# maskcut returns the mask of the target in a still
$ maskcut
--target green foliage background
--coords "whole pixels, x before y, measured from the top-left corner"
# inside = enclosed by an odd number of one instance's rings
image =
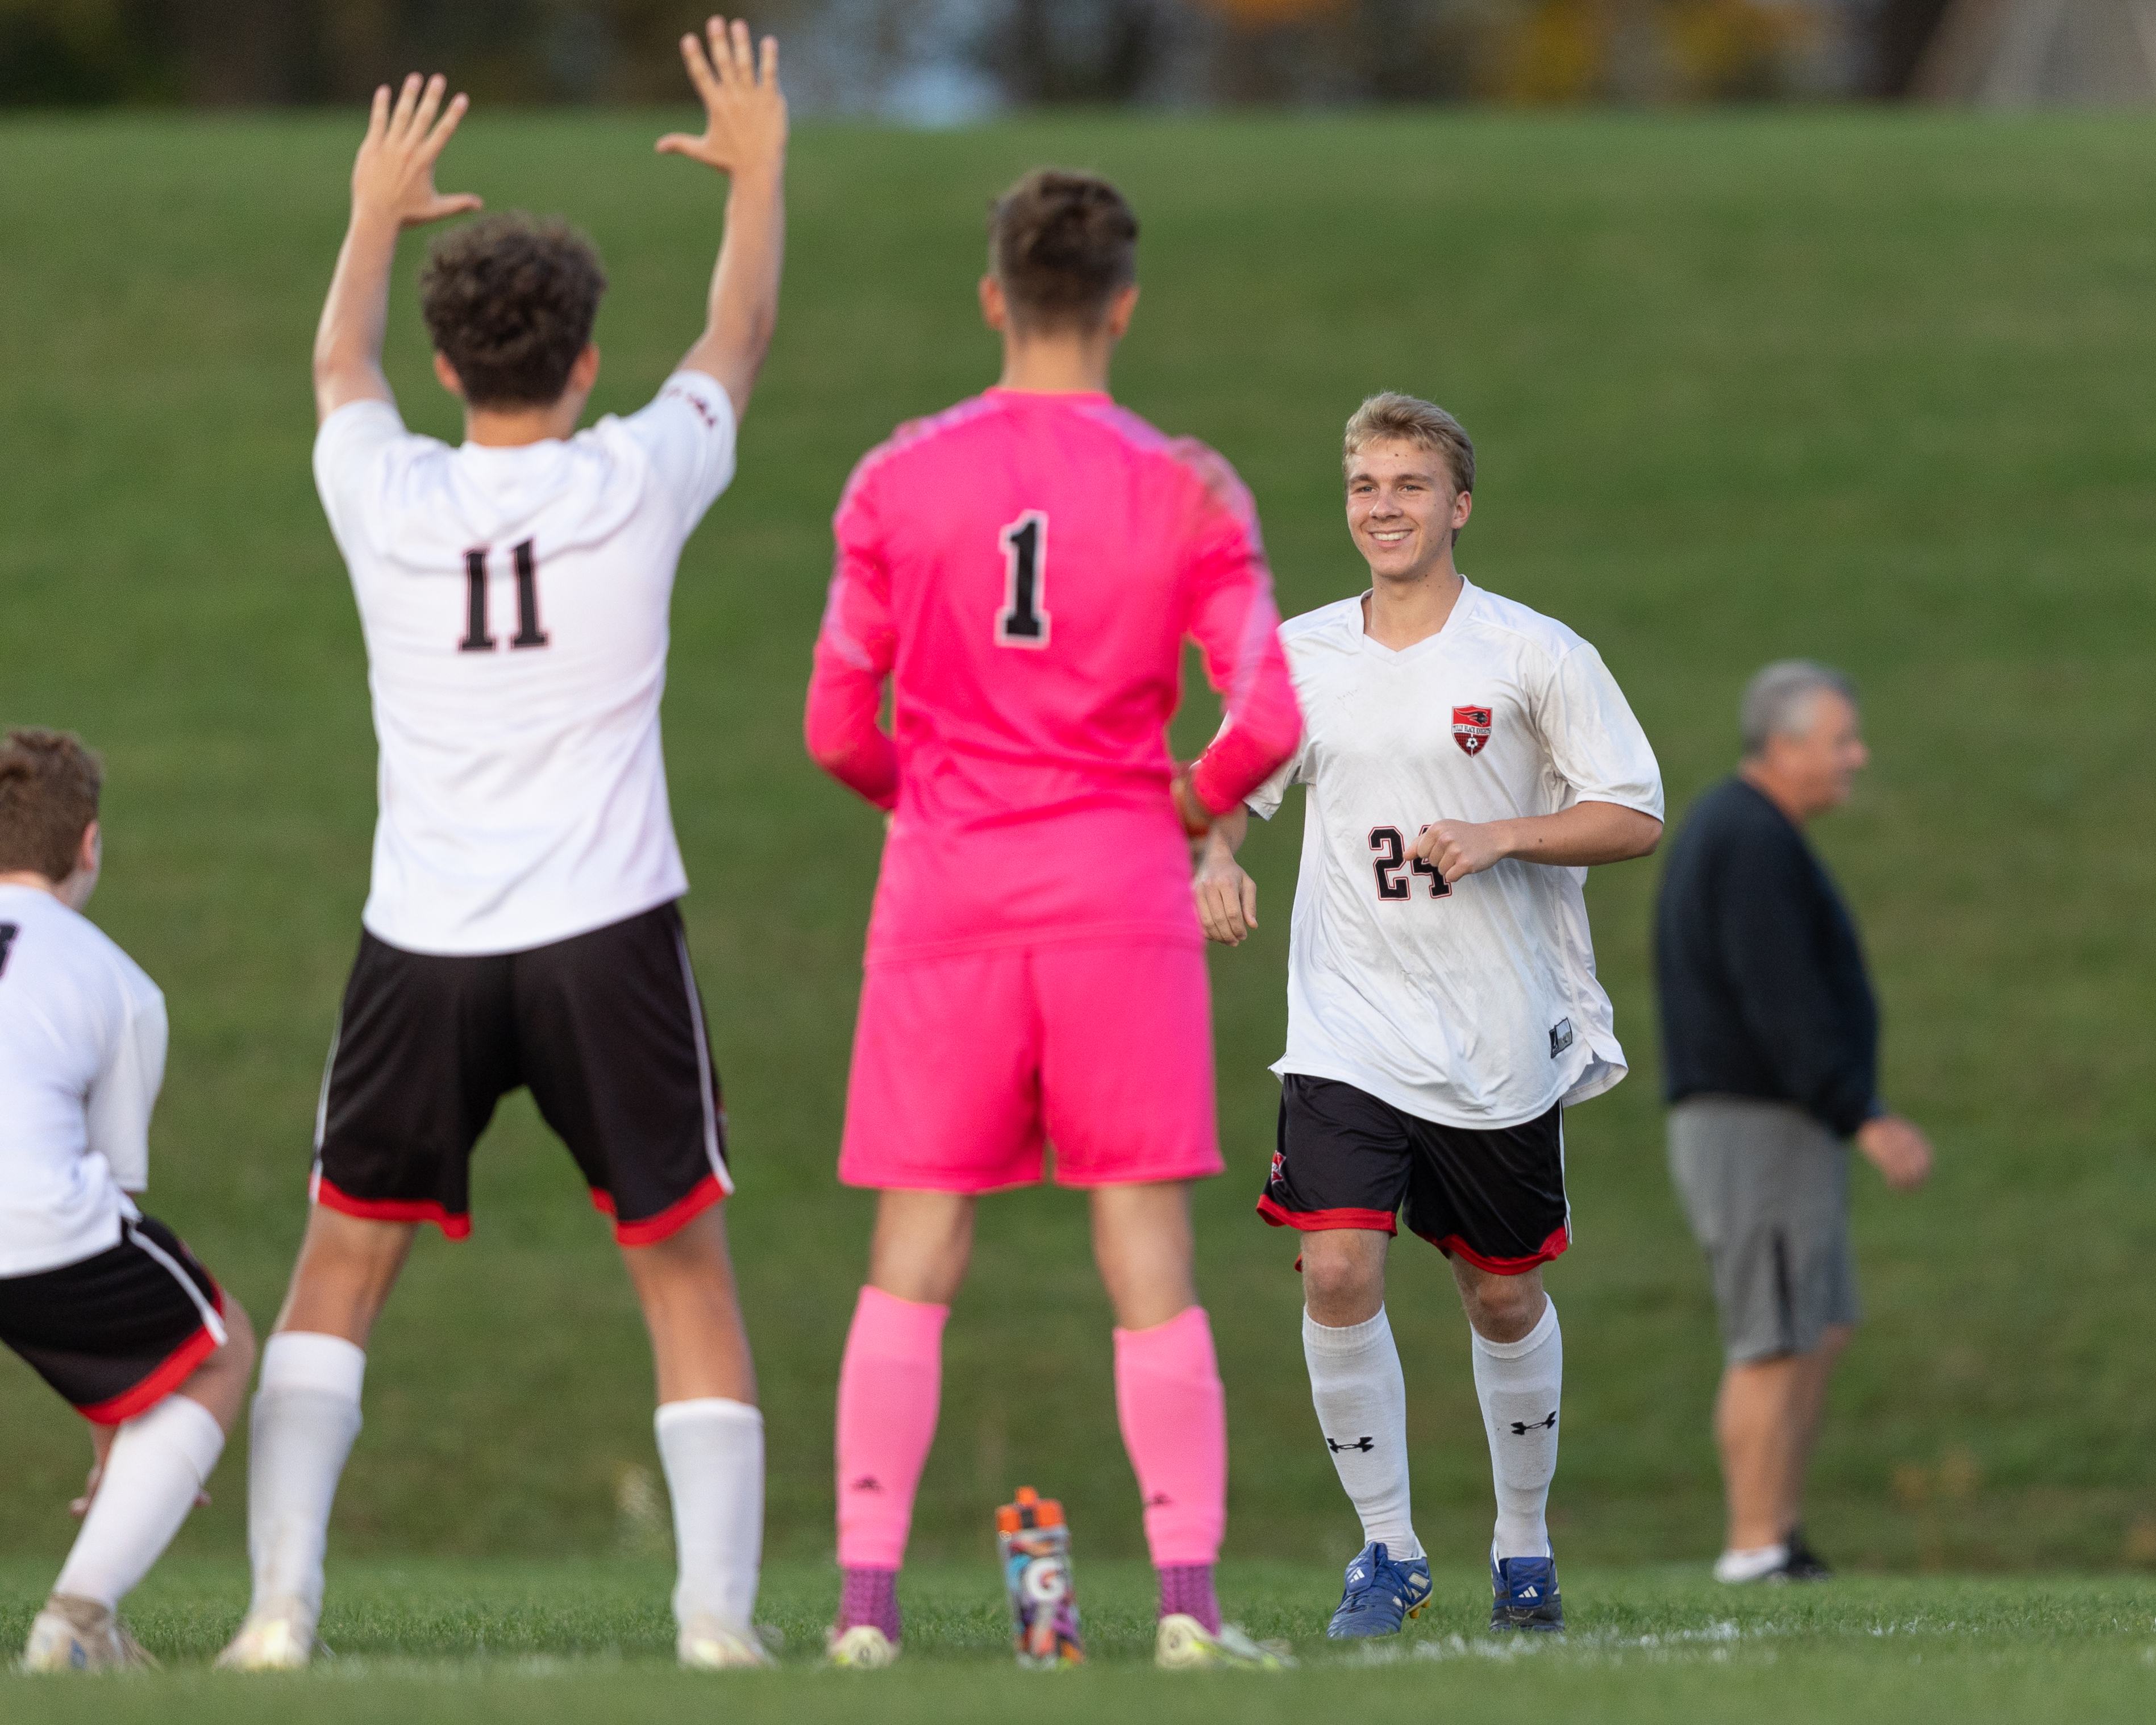
[[[1882,115],[1402,116],[1192,121],[1065,117],[937,136],[808,128],[795,148],[793,245],[782,333],[747,426],[740,475],[683,560],[666,726],[675,811],[695,886],[685,908],[727,1088],[741,1194],[730,1211],[770,1421],[772,1551],[804,1560],[829,1551],[830,1396],[870,1213],[831,1176],[878,820],[810,768],[797,732],[834,500],[851,460],[892,426],[988,382],[995,356],[970,306],[986,198],[1036,161],[1095,164],[1124,182],[1144,217],[1145,303],[1117,375],[1132,406],[1224,449],[1260,499],[1286,611],[1357,589],[1335,488],[1337,426],[1363,392],[1390,385],[1437,396],[1476,434],[1484,477],[1462,560],[1483,584],[1564,618],[1599,645],[1657,744],[1676,809],[1732,762],[1735,693],[1765,658],[1815,654],[1860,676],[1877,760],[1853,806],[1817,834],[1866,924],[1887,1011],[1887,1095],[1937,1134],[1942,1170],[1924,1195],[1892,1200],[1861,1177],[1856,1224],[1871,1319],[1836,1388],[1818,1474],[1817,1541],[1846,1562],[1889,1567],[2156,1561],[2156,1404],[2147,1387],[2156,1189],[2145,1046],[2152,1014],[2151,673],[2156,152],[2145,121]],[[309,477],[309,335],[339,232],[354,121],[348,116],[213,122],[139,117],[1,125],[0,721],[75,726],[108,753],[108,873],[95,913],[167,988],[175,1033],[150,1198],[266,1326],[301,1228],[313,1096],[365,889],[373,768],[359,631]],[[480,1151],[472,1240],[424,1240],[371,1353],[367,1426],[338,1503],[332,1553],[599,1553],[617,1542],[622,1471],[652,1466],[648,1356],[622,1274],[567,1159],[517,1098]],[[1552,1273],[1570,1362],[1556,1537],[1573,1560],[1703,1557],[1719,1532],[1707,1414],[1718,1358],[1706,1283],[1664,1176],[1645,944],[1654,863],[1599,872],[1589,901],[1634,1077],[1568,1123],[1578,1245]],[[1024,1481],[1064,1497],[1086,1553],[1137,1555],[1139,1518],[1110,1405],[1108,1325],[1073,1198],[1047,1191],[987,1206],[976,1272],[951,1325],[944,1420],[916,1524],[923,1556],[978,1554],[991,1506]],[[1226,1177],[1201,1192],[1202,1281],[1220,1338],[1235,1442],[1231,1552],[1335,1563],[1356,1540],[1306,1407],[1290,1243],[1250,1214],[1270,1147],[1296,817],[1254,839],[1264,937],[1215,962]],[[480,109],[452,151],[444,183],[583,222],[608,259],[600,409],[639,404],[692,336],[719,223],[717,184],[648,151],[673,116],[506,116]],[[1392,1307],[1408,1364],[1420,1525],[1445,1565],[1473,1568],[1487,1533],[1487,1468],[1450,1278],[1412,1242],[1397,1256]],[[12,1358],[0,1359],[0,1550],[58,1559],[85,1451],[77,1422]],[[416,245],[400,270],[390,366],[413,424],[453,435],[410,296]],[[240,1443],[182,1550],[234,1557],[243,1543]]]

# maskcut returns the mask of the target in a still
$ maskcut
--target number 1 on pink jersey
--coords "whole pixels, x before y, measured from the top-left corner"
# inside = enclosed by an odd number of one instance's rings
[[[1000,540],[1006,562],[1006,601],[996,621],[995,639],[998,645],[1044,649],[1049,643],[1051,619],[1042,603],[1045,594],[1046,514],[1030,509],[1001,531]]]

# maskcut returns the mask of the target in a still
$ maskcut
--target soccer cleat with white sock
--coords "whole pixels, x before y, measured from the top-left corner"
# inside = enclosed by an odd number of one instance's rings
[[[311,1615],[300,1602],[293,1601],[251,1612],[236,1635],[213,1663],[215,1669],[250,1672],[301,1670],[308,1666],[316,1645]]]
[[[1327,1626],[1327,1638],[1337,1640],[1378,1637],[1400,1633],[1406,1619],[1419,1616],[1428,1603],[1432,1586],[1426,1558],[1394,1559],[1383,1542],[1372,1542],[1364,1548],[1346,1569],[1342,1600]]]
[[[1553,1557],[1498,1558],[1492,1553],[1491,1570],[1494,1599],[1490,1626],[1494,1632],[1511,1630],[1562,1633],[1565,1626]]]
[[[707,1614],[694,1614],[680,1626],[677,1640],[677,1656],[682,1668],[707,1671],[775,1668],[777,1662],[753,1630],[725,1624]]]
[[[1284,1641],[1255,1641],[1235,1624],[1224,1624],[1217,1635],[1209,1632],[1194,1616],[1175,1612],[1160,1619],[1157,1630],[1155,1665],[1163,1670],[1235,1669],[1276,1671],[1291,1668],[1296,1664]]]
[[[827,1636],[826,1661],[834,1666],[857,1670],[886,1669],[896,1662],[899,1656],[899,1645],[888,1638],[881,1630],[869,1625],[856,1625],[842,1631],[834,1628]]]
[[[20,1666],[26,1674],[157,1668],[157,1661],[141,1648],[110,1608],[78,1596],[54,1594],[33,1620]]]

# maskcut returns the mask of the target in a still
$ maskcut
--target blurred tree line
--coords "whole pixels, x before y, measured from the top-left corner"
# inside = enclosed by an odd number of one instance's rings
[[[927,121],[960,120],[1009,104],[1137,102],[1181,105],[1488,100],[1526,102],[1768,99],[1808,94],[1899,95],[1947,0],[755,0],[753,22],[785,40],[789,88],[806,111],[885,112]],[[0,0],[0,105],[116,103],[227,105],[349,101],[412,66],[444,69],[475,97],[495,101],[619,102],[679,100],[685,94],[673,44],[698,9],[682,0]]]

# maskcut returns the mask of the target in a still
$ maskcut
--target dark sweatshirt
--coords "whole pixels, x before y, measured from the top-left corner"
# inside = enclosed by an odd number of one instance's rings
[[[1670,851],[1656,907],[1655,944],[1668,1101],[1708,1092],[1794,1102],[1844,1138],[1884,1108],[1876,1096],[1878,1016],[1856,927],[1835,886],[1798,829],[1765,794],[1737,777],[1710,788],[1691,809]]]

